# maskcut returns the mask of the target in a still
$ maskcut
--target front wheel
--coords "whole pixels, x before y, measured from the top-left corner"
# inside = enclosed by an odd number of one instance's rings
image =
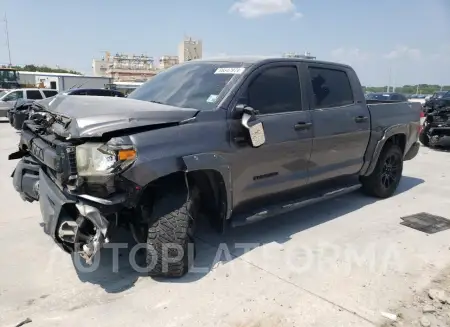
[[[380,198],[387,198],[393,195],[397,188],[402,175],[403,165],[403,153],[400,147],[395,144],[389,144],[384,147],[380,155],[374,171],[368,176],[361,177],[362,186],[363,190],[366,194]]]
[[[197,206],[198,201],[192,194],[188,200],[186,192],[175,191],[172,193],[168,193],[157,199],[153,205],[148,231],[147,240],[147,249],[146,262],[150,276],[167,277],[181,277],[187,273],[194,255],[194,221],[198,211]]]

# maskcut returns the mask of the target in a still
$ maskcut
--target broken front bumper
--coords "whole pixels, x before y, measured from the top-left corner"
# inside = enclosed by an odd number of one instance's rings
[[[125,200],[126,196],[117,196],[108,200],[81,194],[76,195],[61,189],[40,166],[32,157],[23,157],[17,165],[12,175],[14,187],[20,194],[23,199],[30,202],[39,201],[43,221],[44,231],[53,238],[56,243],[67,252],[78,252],[88,262],[103,245],[108,242],[108,233],[111,217],[115,217]]]

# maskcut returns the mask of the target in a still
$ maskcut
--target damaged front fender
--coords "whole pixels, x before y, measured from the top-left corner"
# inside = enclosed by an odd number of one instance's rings
[[[225,187],[227,204],[226,205],[227,209],[226,216],[224,222],[231,217],[232,209],[232,198],[231,175],[231,170],[229,162],[222,156],[218,154],[214,153],[202,153],[193,155],[183,156],[182,158],[187,169],[187,173],[194,171],[205,170],[214,170],[220,173],[224,182]]]

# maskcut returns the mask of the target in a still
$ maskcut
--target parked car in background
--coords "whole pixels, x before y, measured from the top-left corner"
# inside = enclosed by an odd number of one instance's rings
[[[427,110],[420,134],[419,139],[423,145],[433,147],[435,146],[450,147],[450,96],[446,98],[444,94],[444,97],[435,100]]]
[[[96,96],[117,97],[124,97],[124,94],[121,92],[116,90],[106,89],[83,89],[79,88],[81,89],[73,89],[61,92],[63,93],[61,94],[68,95],[79,95]]]
[[[426,98],[427,95],[415,94],[413,95],[411,95],[408,99],[409,102],[417,102],[423,105],[425,104]]]
[[[432,108],[438,103],[439,103],[439,100],[444,99],[450,98],[450,91],[438,91],[440,92],[435,92],[430,98],[430,99],[425,102],[424,107],[428,110]]]
[[[54,96],[54,95],[58,94],[58,91],[53,89],[23,88],[25,89],[19,89],[5,90],[0,92],[0,117],[8,117],[8,111],[13,108],[16,103],[19,99],[30,101],[39,100]]]
[[[370,100],[389,101],[395,101],[404,102],[408,101],[406,97],[402,94],[393,92],[385,92],[383,93],[380,92],[376,93],[371,93],[366,95],[366,100]]]
[[[43,218],[43,229],[65,251],[79,255],[90,264],[94,256],[111,238],[115,228],[128,225],[137,242],[145,244],[148,274],[155,276],[180,277],[188,271],[194,243],[197,218],[204,214],[220,232],[226,227],[250,223],[348,193],[360,188],[373,197],[386,198],[393,195],[402,177],[403,162],[414,158],[418,152],[419,113],[406,101],[365,100],[361,85],[355,71],[347,65],[295,58],[231,58],[218,60],[193,60],[178,65],[152,78],[125,98],[57,96],[55,101],[48,99],[35,102],[43,110],[24,123],[18,150],[10,155],[9,159],[20,159],[13,173],[14,188],[26,202],[38,201]]]

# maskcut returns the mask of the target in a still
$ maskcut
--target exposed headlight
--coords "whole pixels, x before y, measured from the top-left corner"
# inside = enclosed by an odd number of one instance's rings
[[[121,171],[134,162],[137,156],[136,150],[131,146],[112,146],[102,143],[85,143],[76,147],[76,157],[78,176],[105,175]]]

